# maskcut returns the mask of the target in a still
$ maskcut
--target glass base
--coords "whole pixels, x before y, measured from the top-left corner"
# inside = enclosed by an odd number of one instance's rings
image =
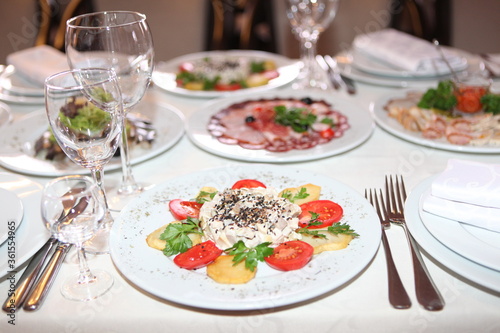
[[[132,188],[119,189],[115,189],[107,190],[108,197],[108,203],[110,210],[117,212],[121,211],[125,206],[139,195],[145,191],[152,188],[154,184],[143,183],[139,183]]]
[[[91,281],[84,283],[78,283],[79,275],[72,276],[66,280],[61,288],[61,292],[64,297],[70,300],[79,301],[89,301],[101,296],[111,289],[114,283],[113,277],[107,272],[100,270],[96,270],[92,272],[94,277]]]

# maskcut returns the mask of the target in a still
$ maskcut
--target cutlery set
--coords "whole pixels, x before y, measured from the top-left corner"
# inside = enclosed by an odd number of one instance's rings
[[[374,207],[379,217],[382,227],[382,242],[386,255],[388,273],[389,293],[389,301],[394,308],[401,309],[405,309],[411,307],[411,302],[405,289],[401,281],[393,260],[392,255],[385,231],[385,229],[390,228],[391,223],[401,226],[404,230],[406,235],[411,253],[413,265],[415,286],[415,291],[418,302],[427,310],[432,311],[438,311],[443,309],[444,303],[429,274],[422,259],[418,246],[407,229],[404,214],[404,205],[406,198],[406,191],[402,177],[399,177],[385,176],[385,187],[386,197],[385,201],[381,190],[379,188],[378,195],[376,190],[365,190],[365,197]]]
[[[341,74],[338,68],[336,59],[335,59],[329,55],[322,56],[317,54],[316,60],[323,71],[326,72],[328,77],[334,88],[334,89],[338,90],[342,88],[346,89],[348,93],[352,95],[356,93],[356,88],[354,84],[353,80]]]
[[[18,282],[15,291],[9,295],[2,307],[5,312],[16,311],[22,308],[27,311],[34,311],[39,309],[46,297],[69,250],[71,245],[63,243],[52,236],[38,252],[33,256]],[[66,222],[72,219],[81,213],[86,207],[88,203],[86,200],[82,200],[75,204],[74,200],[63,201],[64,210],[59,218],[60,221]]]

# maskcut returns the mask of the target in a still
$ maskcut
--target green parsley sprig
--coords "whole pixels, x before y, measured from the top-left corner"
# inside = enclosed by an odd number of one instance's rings
[[[290,202],[294,203],[296,200],[308,198],[307,197],[311,194],[307,193],[307,188],[302,187],[294,196],[291,191],[285,191],[281,194],[281,198],[282,197],[289,200]]]
[[[244,260],[245,260],[245,267],[253,272],[257,266],[259,261],[264,261],[264,258],[269,256],[273,254],[273,248],[269,247],[270,242],[265,242],[258,245],[256,247],[250,248],[247,247],[241,239],[231,247],[225,250],[229,255],[234,255],[233,262],[234,260],[234,266]]]
[[[198,195],[195,199],[195,201],[202,204],[211,200],[212,200],[217,193],[217,191],[212,192],[200,191]],[[210,200],[208,199],[209,197],[210,199]]]
[[[203,232],[200,226],[200,220],[195,218],[188,217],[186,220],[182,220],[181,223],[172,223],[168,224],[168,225],[160,236],[160,239],[165,240],[166,244],[163,253],[167,256],[175,255],[186,251],[192,247],[192,242],[188,235],[191,234],[202,234]]]
[[[301,133],[305,132],[316,122],[317,116],[303,108],[288,108],[283,105],[274,107],[275,113],[275,122],[282,125],[286,126],[290,126],[295,132]]]

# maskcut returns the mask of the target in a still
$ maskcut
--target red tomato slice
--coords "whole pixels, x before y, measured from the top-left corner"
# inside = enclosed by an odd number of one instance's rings
[[[334,202],[329,200],[316,200],[300,205],[302,212],[299,216],[299,227],[307,227],[312,218],[311,212],[318,214],[317,221],[322,223],[319,225],[309,226],[308,229],[314,229],[323,228],[331,225],[336,222],[340,221],[343,214],[343,210],[341,206]]]
[[[169,208],[171,212],[175,219],[179,220],[183,220],[187,218],[187,217],[198,218],[200,210],[202,204],[197,202],[191,201],[184,201],[180,199],[174,199],[169,202]]]
[[[215,88],[216,91],[232,91],[242,89],[242,88],[241,84],[237,83],[229,84],[225,84],[217,83],[214,88]]]
[[[311,245],[302,241],[296,240],[294,241],[289,241],[281,244],[274,249],[274,253],[270,256],[266,257],[265,260],[269,266],[278,270],[288,271],[293,270],[299,269],[303,267],[309,262],[313,255],[314,249]]]
[[[254,188],[261,187],[266,188],[266,187],[262,182],[252,179],[244,179],[236,182],[232,187],[232,189],[249,188]]]
[[[330,139],[334,137],[335,133],[331,127],[320,132],[320,136],[325,139]]]
[[[223,251],[218,248],[213,241],[205,241],[194,246],[189,249],[185,252],[181,253],[174,257],[174,263],[178,266],[185,269],[191,270],[203,267],[207,265],[216,259]]]

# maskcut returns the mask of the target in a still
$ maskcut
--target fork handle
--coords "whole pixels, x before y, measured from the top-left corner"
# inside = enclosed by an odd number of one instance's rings
[[[417,245],[405,225],[402,225],[405,231],[410,247],[413,264],[415,283],[415,291],[418,302],[426,309],[430,311],[437,311],[442,310],[444,306],[444,302],[440,294],[436,288],[428,273],[419,251]]]
[[[406,309],[411,307],[411,301],[403,285],[396,267],[394,263],[391,251],[387,237],[384,229],[382,226],[382,243],[384,247],[386,259],[388,275],[389,300],[392,306],[397,309]]]

